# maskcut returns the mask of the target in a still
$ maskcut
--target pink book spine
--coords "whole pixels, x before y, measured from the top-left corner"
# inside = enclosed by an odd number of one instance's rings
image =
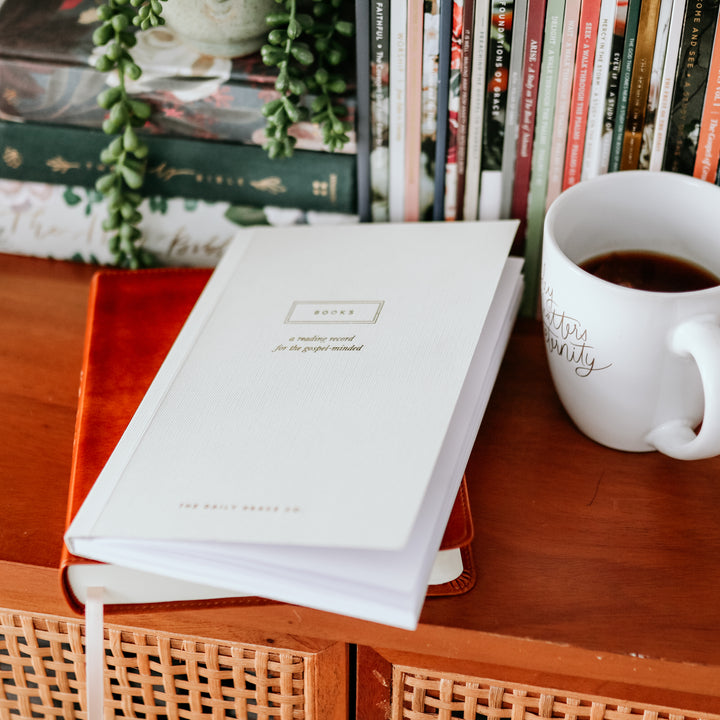
[[[562,189],[572,95],[574,84],[581,5],[581,0],[566,0],[562,42],[560,54],[555,111],[548,169],[546,204],[547,208],[560,193]]]
[[[515,168],[511,209],[511,217],[521,221],[521,230],[518,234],[519,238],[524,235],[523,227],[526,220],[532,158],[532,151],[542,50],[542,42],[546,9],[546,0],[529,0],[528,7],[519,113]]]
[[[456,204],[456,215],[458,220],[464,219],[464,204],[466,169],[468,124],[471,80],[474,17],[474,9],[475,3],[465,0],[463,8],[462,63],[460,81],[460,102],[458,114],[457,149],[456,159],[457,167]]]
[[[587,121],[587,115],[590,96],[593,65],[599,24],[600,0],[584,0],[581,11],[578,37],[577,56],[568,137],[563,184],[563,190],[580,181]]]
[[[453,5],[450,76],[448,96],[448,135],[446,153],[445,178],[444,213],[445,220],[452,221],[457,220],[457,192],[458,176],[457,153],[459,126],[461,77],[462,73],[463,55],[462,45],[463,41],[464,0],[454,0]]]

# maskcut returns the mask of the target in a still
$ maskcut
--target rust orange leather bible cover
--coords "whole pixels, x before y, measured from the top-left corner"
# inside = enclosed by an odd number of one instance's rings
[[[130,420],[211,274],[211,269],[176,269],[139,270],[138,271],[102,270],[95,274],[91,283],[85,344],[77,414],[67,520],[69,525]],[[428,595],[451,595],[467,591],[474,583],[475,573],[469,546],[473,533],[466,482],[463,478],[440,549],[461,549],[462,571],[453,580],[428,586]],[[63,547],[61,578],[63,591],[71,606],[79,611],[83,608],[69,585],[68,569],[72,564],[93,562],[72,555]],[[220,600],[195,600],[182,603],[197,606],[217,605],[221,603],[256,604],[270,601],[252,597]],[[162,607],[163,603],[155,603],[149,607]]]

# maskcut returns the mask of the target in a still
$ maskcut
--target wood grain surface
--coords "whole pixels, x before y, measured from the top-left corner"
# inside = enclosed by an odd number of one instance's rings
[[[522,319],[515,331],[466,473],[475,522],[474,558],[479,577],[473,591],[459,597],[427,599],[418,631],[408,632],[289,605],[116,615],[110,623],[196,635],[319,650],[339,641],[373,647],[394,662],[431,662],[440,670],[484,673],[502,669],[521,681],[551,683],[569,679],[587,691],[629,692],[649,702],[663,702],[720,713],[720,459],[684,463],[655,454],[629,454],[606,449],[584,438],[566,417],[554,393],[547,370],[540,323]],[[93,267],[0,254],[0,478],[3,516],[0,525],[0,607],[63,616],[72,614],[60,595],[57,573],[62,538],[88,288]]]

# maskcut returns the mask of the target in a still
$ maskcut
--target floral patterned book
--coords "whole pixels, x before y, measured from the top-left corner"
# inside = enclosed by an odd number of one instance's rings
[[[437,153],[440,57],[441,35],[441,0],[429,0],[425,4],[425,9],[423,30],[422,87],[421,143],[420,156],[420,217],[424,220],[432,220],[434,194],[435,158]]]
[[[13,121],[52,123],[98,128],[104,119],[104,110],[95,103],[97,95],[113,78],[97,71],[93,66],[99,54],[92,42],[92,33],[96,26],[98,4],[93,0],[4,0],[0,6],[0,118]],[[260,111],[265,103],[277,96],[274,85],[277,70],[263,65],[259,53],[231,60],[202,54],[181,42],[168,25],[139,33],[133,56],[143,70],[142,78],[129,84],[131,94],[150,103],[153,111],[146,129],[149,133],[256,144],[263,144],[265,121]],[[319,129],[308,121],[292,129],[300,149],[325,150]],[[355,122],[355,95],[351,91],[343,101],[348,111],[348,122]],[[356,153],[354,131],[342,152]],[[308,107],[314,98],[307,96]]]
[[[4,253],[108,264],[113,261],[108,246],[109,234],[100,228],[107,214],[104,199],[95,190],[77,186],[0,179],[0,252]],[[153,196],[145,199],[141,207],[143,218],[141,226],[148,247],[164,266],[184,266],[209,267],[217,263],[230,240],[244,228],[266,225],[287,227],[293,225],[356,224],[358,216],[270,206],[234,205],[228,202],[221,202]]]
[[[462,219],[462,208],[458,201],[461,196],[460,166],[464,174],[465,148],[465,137],[467,113],[471,43],[464,43],[465,37],[471,37],[472,11],[466,12],[474,4],[469,2],[467,8],[463,0],[454,0],[451,40],[451,53],[448,98],[448,121],[446,145],[444,212],[444,219],[450,221]]]

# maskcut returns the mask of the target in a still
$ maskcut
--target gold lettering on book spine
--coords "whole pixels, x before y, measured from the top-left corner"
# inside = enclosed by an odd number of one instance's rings
[[[169,181],[178,176],[183,176],[194,175],[195,171],[191,169],[180,169],[171,167],[165,162],[161,162],[161,163],[148,169],[148,174],[156,175],[161,180],[165,182]]]
[[[337,199],[337,184],[338,176],[334,173],[330,173],[328,180],[314,180],[312,183],[312,194],[317,197],[329,197],[331,203],[336,203]]]
[[[251,181],[251,186],[257,190],[264,192],[268,192],[274,195],[278,195],[287,192],[287,188],[283,185],[281,177],[272,176],[255,181]]]
[[[5,146],[2,157],[5,164],[10,168],[17,169],[23,165],[23,157],[19,150],[11,146]]]
[[[66,159],[61,156],[56,156],[49,159],[46,164],[53,172],[57,173],[64,174],[71,170],[78,170],[81,166],[79,162],[74,162]]]

